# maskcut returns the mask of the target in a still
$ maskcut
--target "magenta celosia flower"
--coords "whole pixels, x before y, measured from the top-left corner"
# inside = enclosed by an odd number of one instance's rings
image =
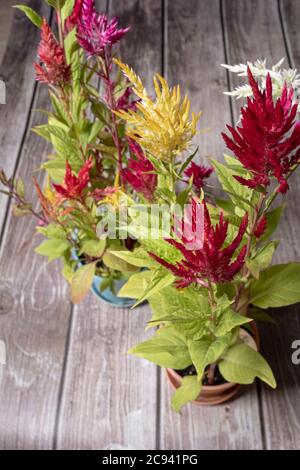
[[[197,283],[201,285],[207,286],[207,281],[218,283],[225,283],[230,282],[241,269],[244,264],[246,252],[246,245],[244,245],[238,254],[235,253],[241,242],[246,231],[248,223],[248,215],[244,215],[239,228],[238,233],[232,242],[224,247],[228,231],[228,221],[223,218],[222,212],[219,218],[219,223],[214,227],[211,222],[209,212],[204,202],[204,237],[202,249],[191,250],[185,245],[184,241],[179,241],[172,239],[166,240],[182,253],[183,257],[181,261],[174,265],[151,253],[150,254],[155,260],[168,269],[179,279],[176,282],[177,287],[185,287],[193,283]],[[200,204],[193,199],[192,204]],[[190,213],[195,214],[195,209]],[[192,219],[191,224],[196,224]]]
[[[69,82],[71,78],[71,69],[66,63],[64,51],[55,38],[50,28],[45,19],[43,19],[43,23],[41,29],[41,40],[38,49],[38,56],[43,65],[35,63],[36,79],[41,82],[57,86],[61,86]]]
[[[207,179],[212,173],[214,171],[213,168],[204,166],[205,165],[199,165],[193,162],[191,162],[190,166],[186,169],[184,173],[188,178],[193,177],[193,184],[197,190],[198,190],[202,189],[205,183],[205,179]]]
[[[255,237],[258,239],[263,235],[267,227],[267,219],[265,215],[264,215],[260,217],[255,227],[254,232],[253,232]]]
[[[151,162],[147,159],[142,150],[140,146],[134,141],[131,138],[129,141],[129,147],[131,155],[129,159],[127,168],[123,170],[122,174],[125,181],[131,185],[135,191],[142,194],[147,200],[152,201],[157,184],[157,175],[152,172],[154,172],[154,168]]]
[[[266,80],[266,89],[261,91],[251,72],[250,68],[248,68],[249,83],[254,95],[253,99],[248,98],[247,106],[242,109],[241,126],[236,129],[227,126],[232,135],[232,138],[223,133],[223,137],[228,148],[233,151],[245,168],[251,172],[252,177],[248,179],[239,176],[235,177],[240,183],[254,189],[259,186],[268,186],[272,177],[276,178],[279,183],[278,191],[282,193],[286,192],[288,188],[286,177],[294,165],[300,161],[300,121],[294,122],[297,110],[297,104],[293,104],[293,89],[288,90],[285,85],[281,97],[274,103],[272,95],[272,82],[269,73]]]
[[[53,185],[58,194],[62,196],[66,199],[81,199],[83,195],[83,192],[87,186],[90,179],[89,174],[91,169],[93,165],[93,160],[91,156],[84,164],[79,171],[77,176],[73,173],[70,165],[68,161],[66,161],[66,171],[63,183],[62,185],[54,184]]]
[[[130,110],[128,109],[135,110],[136,108],[136,104],[137,100],[132,100],[132,98],[133,92],[131,87],[127,87],[123,94],[118,98],[116,102],[115,109],[117,111],[121,111],[121,110],[125,111]]]
[[[77,38],[80,45],[86,51],[89,56],[98,56],[103,54],[106,46],[111,46],[115,44],[128,32],[130,28],[118,28],[118,22],[117,18],[108,19],[106,15],[102,14],[98,14],[95,10],[94,0],[83,0],[80,17],[77,24],[78,30]]]

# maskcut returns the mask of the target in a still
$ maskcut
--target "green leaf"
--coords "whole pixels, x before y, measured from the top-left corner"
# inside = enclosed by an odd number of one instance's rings
[[[24,198],[25,194],[25,188],[23,180],[19,176],[15,182],[15,188],[17,193],[20,198]]]
[[[215,160],[212,160],[212,164],[216,172],[224,190],[228,193],[231,199],[237,208],[241,208],[249,212],[250,207],[254,205],[257,198],[257,194],[252,190],[240,184],[234,177],[238,172],[229,168],[228,166],[222,164]],[[236,215],[242,215],[241,213]]]
[[[51,223],[46,226],[38,227],[37,226],[37,231],[42,234],[46,237],[50,239],[54,238],[57,239],[66,239],[66,234],[64,229],[60,225],[53,223]]]
[[[260,241],[264,241],[269,239],[278,227],[283,211],[285,207],[285,203],[272,210],[266,213],[267,222],[267,226],[265,231],[261,238],[260,237]]]
[[[131,275],[125,285],[120,289],[118,293],[118,297],[129,297],[135,299],[141,298],[144,294],[150,282],[152,274],[150,271],[143,271]]]
[[[71,281],[71,298],[73,303],[77,303],[81,302],[88,293],[92,285],[93,280],[95,273],[96,263],[94,262],[80,267],[74,274]]]
[[[47,4],[55,9],[56,9],[63,5],[65,0],[45,0]]]
[[[257,279],[259,279],[260,272],[266,269],[271,263],[276,249],[279,243],[273,241],[260,248],[252,259],[247,259],[246,264],[252,275]]]
[[[16,5],[15,5],[12,7],[20,10],[25,13],[25,14],[27,17],[36,27],[41,28],[43,20],[42,19],[39,14],[34,11],[33,9],[28,6],[20,4]]]
[[[103,256],[103,262],[108,268],[122,272],[134,272],[138,270],[138,268],[128,263],[119,257],[114,254],[117,251],[125,251],[127,250],[123,247],[116,245],[112,245],[111,247],[106,250]]]
[[[191,401],[196,400],[199,395],[201,391],[202,386],[201,382],[198,381],[196,376],[187,376],[182,379],[182,383],[180,387],[176,390],[172,397],[171,403],[174,411],[179,412],[184,405]]]
[[[214,333],[217,337],[221,337],[231,331],[238,326],[251,322],[253,320],[250,318],[248,318],[235,312],[231,309],[230,308],[225,310],[222,314],[219,319],[218,324],[214,332]]]
[[[263,309],[271,307],[280,307],[294,304],[300,302],[300,263],[291,263],[272,266],[260,273],[260,279],[252,282],[250,294],[250,303]]]
[[[161,367],[176,369],[183,369],[189,366],[192,362],[185,339],[173,328],[168,326],[157,330],[156,334],[150,339],[135,346],[129,350],[129,353],[153,362]]]
[[[46,240],[41,243],[35,250],[35,252],[41,255],[46,256],[49,258],[49,262],[57,258],[61,258],[70,247],[70,245],[68,241],[60,238],[54,238],[52,239]]]
[[[66,57],[67,64],[71,64],[73,52],[77,50],[78,46],[78,43],[76,39],[76,28],[73,28],[67,35],[64,40],[64,45]]]
[[[12,208],[13,212],[13,215],[16,217],[22,217],[31,214],[31,207],[33,207],[29,204],[13,204]],[[0,191],[3,193],[4,193],[4,191]],[[10,195],[10,193],[7,194]]]
[[[106,244],[106,240],[103,239],[99,240],[93,240],[92,239],[84,241],[79,252],[79,256],[80,255],[84,253],[89,256],[92,257],[96,258],[100,258],[104,252]]]
[[[129,251],[114,251],[110,252],[115,256],[118,257],[128,263],[135,266],[140,267],[149,267],[149,268],[157,266],[157,262],[151,258],[147,252],[140,247],[136,248],[133,252]]]
[[[70,283],[72,279],[74,274],[74,270],[71,264],[67,262],[65,262],[64,265],[62,272],[64,278]]]
[[[152,310],[153,315],[151,321],[155,323],[166,322],[170,322],[179,331],[185,334],[189,339],[198,340],[208,333],[207,322],[211,314],[206,291],[200,292],[191,287],[179,290],[171,286],[169,286],[157,292],[155,296],[152,296],[149,300]]]
[[[166,287],[171,285],[174,281],[174,277],[173,274],[169,273],[164,270],[159,270],[155,271],[152,271],[150,281],[143,295],[134,306],[135,307],[141,303],[148,299],[152,296],[155,295],[161,290]]]
[[[61,17],[63,25],[65,21],[69,16],[70,16],[73,10],[75,2],[75,0],[66,0],[61,10]]]
[[[265,311],[255,307],[251,307],[249,310],[249,316],[254,320],[269,323],[276,324],[276,323],[272,316],[270,315]]]
[[[226,212],[230,214],[235,215],[235,207],[233,203],[233,202],[228,199],[226,199],[216,198],[216,205],[222,209]]]
[[[276,388],[276,382],[272,370],[264,358],[256,351],[244,343],[235,345],[230,348],[223,354],[222,359],[219,363],[219,369],[222,375],[227,381],[242,384],[249,384],[254,382],[256,376],[273,388]]]
[[[97,136],[99,132],[102,128],[103,127],[103,123],[101,121],[97,120],[93,123],[88,139],[88,143],[90,143],[94,141],[94,140]]]
[[[193,159],[197,153],[199,149],[199,146],[197,146],[196,150],[188,157],[187,158],[183,163],[180,168],[178,174],[181,176],[189,164]]]
[[[215,341],[208,337],[203,338],[199,341],[189,341],[188,345],[191,358],[193,363],[196,368],[198,376],[198,380],[201,380],[203,376],[206,367],[216,362],[220,357],[228,346],[230,345],[231,336],[230,334],[217,339]]]

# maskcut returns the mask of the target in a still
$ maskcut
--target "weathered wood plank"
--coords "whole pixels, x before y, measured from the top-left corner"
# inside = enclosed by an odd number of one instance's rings
[[[51,449],[54,437],[56,413],[64,356],[70,309],[66,284],[61,278],[60,267],[55,263],[47,264],[46,260],[32,252],[34,248],[41,241],[40,237],[34,236],[36,221],[30,218],[17,219],[9,214],[2,246],[0,262],[0,336],[7,346],[7,365],[0,367],[0,449]],[[32,181],[32,173],[39,165],[50,149],[43,141],[34,134],[27,132],[21,157],[18,173],[27,183],[28,197],[34,200],[35,196]],[[45,108],[49,102],[46,87],[41,87],[33,104],[35,108]],[[36,113],[29,126],[40,124],[43,118]]]
[[[2,61],[4,52],[5,52],[6,47],[7,43],[7,39],[9,35],[14,11],[11,6],[15,4],[14,0],[2,0],[1,5],[0,29],[0,64]]]
[[[274,317],[278,323],[278,327],[260,325],[262,340],[262,352],[271,364],[278,382],[278,389],[274,391],[261,384],[262,409],[264,424],[264,437],[267,449],[294,449],[299,447],[300,406],[298,390],[300,379],[300,369],[291,364],[291,344],[299,331],[299,305],[286,309],[280,309],[274,312]],[[271,0],[244,2],[242,9],[239,1],[235,0],[229,2],[223,2],[226,7],[225,14],[225,22],[228,38],[228,54],[230,63],[237,63],[266,57],[270,65],[276,63],[281,57],[285,57],[286,53],[277,2]],[[299,185],[300,177],[299,172],[291,178],[291,188],[286,199],[287,207],[280,228],[275,236],[283,240],[276,257],[276,262],[284,262],[300,259],[299,231],[300,209],[298,202],[300,195],[300,189]],[[299,1],[292,2],[284,1],[283,4],[287,9],[288,28],[295,53],[295,57],[299,57],[300,38],[295,22],[299,16]],[[238,103],[235,103],[236,117],[238,112]],[[235,78],[233,82],[235,86],[238,82]],[[255,17],[255,21],[249,20]]]
[[[225,122],[231,122],[230,110],[228,99],[221,93],[227,88],[226,73],[219,65],[224,62],[224,54],[221,19],[218,0],[204,1],[191,0],[187,2],[179,1],[169,3],[167,14],[167,32],[166,69],[168,77],[173,83],[180,82],[184,89],[188,87],[194,110],[203,109],[203,115],[200,128],[210,127],[211,131],[198,137],[201,158],[208,154],[221,160],[224,147],[220,135],[225,126]],[[223,406],[205,408],[188,405],[179,416],[170,409],[170,388],[163,373],[162,380],[161,441],[161,449],[260,449],[262,444],[257,396],[255,387],[248,388],[244,394],[233,401]]]
[[[9,40],[0,70],[0,76],[5,83],[6,87],[6,105],[0,105],[0,150],[1,154],[0,165],[10,176],[13,173],[21,148],[23,138],[26,128],[29,114],[31,109],[33,96],[36,85],[34,77],[33,63],[36,55],[36,49],[39,39],[39,34],[37,34],[37,28],[25,17],[24,13],[16,10],[14,16]],[[33,8],[42,15],[49,18],[49,9],[44,3],[37,0],[27,0],[25,3]],[[7,198],[0,193],[0,228],[4,220],[7,204]]]
[[[67,295],[66,283],[62,281],[58,264],[54,263],[47,265],[45,259],[33,253],[33,248],[41,241],[34,236],[36,221],[30,218],[16,219],[9,212],[4,233],[0,262],[0,338],[5,341],[7,350],[7,365],[0,368],[0,391],[1,395],[0,412],[0,449],[52,449],[56,422],[56,415],[64,358],[64,354],[68,328],[70,305]],[[45,120],[41,113],[31,112],[31,108],[46,108],[49,103],[47,87],[36,88],[32,63],[39,36],[37,28],[28,28],[28,21],[17,13],[4,62],[7,66],[8,102],[1,116],[1,150],[10,153],[1,155],[7,163],[11,159],[9,171],[13,170],[17,158],[19,163],[18,174],[26,181],[28,199],[37,199],[32,184],[33,171],[37,169],[50,149],[46,143],[29,130],[31,126],[39,124]],[[41,2],[30,2],[30,5],[48,16],[49,10],[40,7]]]
[[[74,309],[69,351],[58,430],[57,449],[98,449],[110,447],[114,444],[148,449],[155,448],[156,440],[155,432],[156,420],[156,367],[152,364],[130,357],[126,353],[127,349],[142,339],[145,323],[150,311],[145,306],[133,312],[115,309],[102,304],[91,295],[80,305]],[[122,43],[121,54],[124,60],[134,67],[149,82],[153,71],[160,69],[161,53],[161,36],[160,31],[161,21],[160,0],[129,0],[125,2],[114,1],[110,5],[110,14],[119,16],[123,24],[131,24],[131,31]]]
[[[273,312],[277,323],[275,327],[265,326],[263,330],[265,340],[264,349],[268,351],[271,363],[278,381],[278,389],[276,395],[266,388],[263,395],[264,411],[266,425],[266,443],[268,448],[279,449],[300,449],[300,401],[299,397],[300,377],[300,366],[292,363],[292,357],[293,349],[291,349],[293,341],[300,339],[300,304],[287,308],[283,308]],[[300,173],[294,175],[288,196],[286,213],[280,233],[282,240],[282,248],[279,254],[279,261],[284,262],[295,260],[300,261],[300,249],[299,245],[300,239],[299,231],[300,223],[300,210],[298,202],[300,195]],[[288,53],[293,67],[300,68],[300,38],[298,21],[300,12],[300,6],[298,1],[283,0],[279,3]]]

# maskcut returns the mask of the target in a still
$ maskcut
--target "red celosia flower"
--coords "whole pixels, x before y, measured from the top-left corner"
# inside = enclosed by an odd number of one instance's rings
[[[89,173],[93,165],[93,160],[91,156],[84,164],[80,170],[77,177],[73,172],[70,165],[68,161],[66,161],[66,170],[63,185],[53,184],[53,186],[57,192],[65,199],[82,199],[84,189],[87,187],[89,180]]]
[[[189,166],[185,171],[184,173],[189,179],[192,175],[193,179],[193,183],[196,189],[198,190],[202,189],[205,183],[205,181],[204,180],[208,178],[212,173],[214,171],[213,168],[204,166],[205,165],[199,165],[193,162]]]
[[[241,183],[251,188],[270,185],[270,177],[275,177],[279,183],[279,192],[285,193],[288,188],[286,177],[293,166],[300,161],[300,120],[295,124],[294,120],[297,110],[297,104],[293,104],[293,89],[288,90],[285,86],[279,99],[274,103],[272,95],[272,82],[269,73],[266,80],[266,90],[261,92],[251,72],[250,68],[248,68],[249,83],[254,95],[253,99],[248,98],[247,106],[242,109],[241,126],[236,130],[230,126],[227,126],[232,135],[232,138],[223,133],[223,137],[228,148],[233,151],[245,168],[253,174],[250,180],[239,176],[234,177]]]
[[[153,200],[154,193],[157,185],[157,175],[153,173],[154,168],[151,162],[147,159],[142,150],[140,146],[134,141],[130,139],[129,142],[129,147],[131,155],[130,159],[128,161],[128,167],[124,169],[122,173],[125,180],[132,186],[135,191],[142,194],[149,201]]]
[[[183,255],[183,259],[175,265],[172,264],[152,253],[149,254],[157,261],[172,272],[175,276],[179,278],[176,282],[177,287],[185,287],[195,282],[207,286],[206,281],[210,281],[216,283],[225,283],[230,282],[243,266],[245,260],[246,248],[244,245],[233,261],[234,254],[239,246],[246,231],[248,223],[248,215],[246,214],[242,220],[237,234],[233,241],[228,245],[223,248],[228,232],[228,221],[223,218],[222,212],[219,218],[219,223],[214,227],[211,222],[209,212],[204,202],[204,239],[202,249],[190,250],[186,244],[172,239],[167,240],[170,244],[176,247]],[[193,200],[192,204],[200,204]],[[192,214],[196,213],[193,209]],[[193,220],[190,224],[194,224]]]
[[[83,13],[82,11],[83,7],[83,1],[85,0],[76,0],[74,6],[73,10],[70,16],[66,19],[65,26],[65,27],[67,31],[71,31],[78,23],[80,18]]]
[[[41,65],[36,63],[34,64],[36,72],[36,79],[41,82],[58,86],[61,86],[69,82],[71,78],[71,68],[66,63],[64,52],[62,48],[57,41],[45,19],[44,18],[41,30],[41,40],[38,49],[38,56],[43,65]]]
[[[267,227],[267,219],[265,215],[263,215],[258,221],[253,232],[255,237],[258,239],[263,235]]]
[[[81,11],[81,16],[78,22],[78,32],[77,37],[80,45],[87,53],[90,56],[96,55],[97,56],[102,54],[106,46],[111,46],[118,42],[129,30],[129,28],[118,29],[118,22],[117,18],[108,19],[107,15],[98,14],[95,10],[94,0],[83,0]]]

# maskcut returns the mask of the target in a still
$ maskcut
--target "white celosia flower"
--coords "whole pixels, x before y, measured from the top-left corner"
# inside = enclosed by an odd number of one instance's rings
[[[246,64],[240,64],[232,66],[225,64],[220,64],[231,72],[236,74],[242,77],[247,75],[247,67],[249,66],[253,75],[257,80],[261,89],[265,88],[267,74],[270,73],[273,85],[273,97],[275,100],[280,97],[285,82],[289,87],[293,87],[294,91],[294,102],[298,102],[298,111],[300,114],[300,105],[299,101],[300,97],[300,76],[297,72],[297,69],[284,69],[280,67],[284,61],[284,57],[277,63],[271,69],[267,68],[267,60],[258,60],[253,63],[249,62]],[[238,99],[252,96],[252,91],[250,86],[246,84],[235,88],[234,90],[228,92],[224,92],[224,94],[234,97]]]

